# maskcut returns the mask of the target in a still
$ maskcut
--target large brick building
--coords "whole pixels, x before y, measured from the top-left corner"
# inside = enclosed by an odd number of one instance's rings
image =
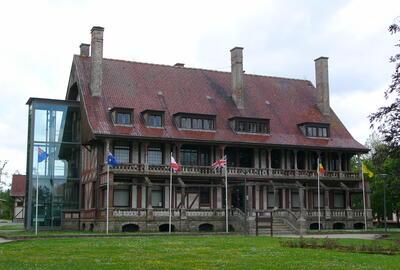
[[[228,162],[228,188],[229,226],[231,230],[253,232],[256,212],[272,211],[276,229],[287,232],[298,232],[318,227],[317,210],[317,158],[327,170],[321,177],[321,224],[323,228],[360,228],[364,226],[361,173],[352,169],[352,159],[369,150],[355,141],[330,107],[329,101],[328,58],[322,57],[315,60],[316,88],[311,81],[246,74],[243,69],[243,48],[236,47],[231,50],[231,72],[225,72],[185,67],[182,63],[169,66],[103,58],[103,27],[93,27],[91,44],[81,44],[80,55],[74,55],[65,101],[30,99],[30,133],[28,157],[31,193],[29,207],[34,207],[35,153],[40,146],[50,151],[50,158],[37,171],[44,185],[39,187],[39,197],[50,198],[48,205],[58,211],[41,209],[40,225],[87,230],[104,230],[106,214],[106,157],[108,152],[113,153],[121,164],[110,169],[110,229],[114,231],[162,231],[168,228],[168,211],[171,202],[173,210],[172,224],[175,231],[206,230],[222,231],[225,225],[225,192],[222,172],[211,168],[212,162],[226,155]],[[46,119],[49,133],[42,137],[51,142],[36,139],[34,128],[38,128],[35,114],[47,107]],[[169,172],[170,152],[183,167],[173,178],[172,198],[169,198]],[[372,222],[368,186],[366,195],[368,222]],[[34,217],[29,214],[27,226],[31,227]],[[56,185],[57,172],[63,179]],[[54,108],[65,113],[51,112]],[[68,206],[62,205],[63,200],[69,202]]]

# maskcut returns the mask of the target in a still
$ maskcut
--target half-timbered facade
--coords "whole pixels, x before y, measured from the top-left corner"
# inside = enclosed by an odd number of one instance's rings
[[[316,76],[316,88],[310,81],[246,74],[243,69],[243,48],[236,47],[231,50],[231,72],[226,72],[189,68],[180,63],[173,66],[151,64],[103,58],[103,27],[93,27],[91,44],[82,44],[80,55],[74,55],[66,99],[80,102],[81,117],[80,193],[79,226],[81,230],[105,230],[106,212],[106,156],[110,151],[120,163],[110,169],[110,228],[114,231],[168,231],[168,208],[172,207],[174,231],[223,230],[225,223],[225,190],[222,170],[212,169],[211,164],[222,156],[227,156],[229,224],[231,231],[254,232],[256,212],[270,211],[276,219],[276,229],[285,232],[298,232],[318,227],[317,210],[317,158],[321,160],[326,172],[321,175],[321,226],[329,229],[360,228],[364,226],[361,177],[353,162],[359,155],[368,151],[363,145],[355,141],[329,106],[328,58],[322,57],[315,60]],[[181,165],[181,171],[173,175],[172,198],[169,198],[169,166],[171,153]],[[366,195],[368,222],[372,222],[368,186]],[[65,211],[61,220],[67,223],[77,213]]]

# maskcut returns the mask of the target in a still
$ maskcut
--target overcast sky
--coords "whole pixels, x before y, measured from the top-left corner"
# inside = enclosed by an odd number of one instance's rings
[[[394,67],[387,60],[395,51],[395,38],[388,33],[387,29],[400,15],[399,0],[377,1],[356,0],[352,1],[217,1],[80,1],[76,0],[62,1],[14,1],[3,2],[0,11],[0,116],[0,160],[10,160],[6,170],[11,174],[16,170],[25,174],[26,159],[27,109],[25,104],[29,97],[36,97],[64,99],[73,55],[79,53],[79,43],[90,43],[90,30],[93,25],[105,26],[104,41],[104,57],[172,65],[178,62],[185,62],[185,66],[230,71],[230,49],[236,46],[244,46],[244,67],[247,73],[305,79],[314,82],[314,59],[320,56],[329,56],[329,66],[331,106],[358,142],[364,143],[371,132],[367,116],[385,103],[383,92],[388,86]]]

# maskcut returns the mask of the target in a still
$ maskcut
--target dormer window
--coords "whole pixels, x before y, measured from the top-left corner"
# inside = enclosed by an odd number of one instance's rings
[[[329,128],[329,124],[317,123],[304,123],[300,125],[300,128],[305,136],[313,138],[328,138],[330,135]]]
[[[163,126],[163,120],[164,112],[162,111],[150,110],[146,110],[142,112],[143,118],[144,116],[145,123],[147,127],[158,128],[164,127]]]
[[[111,115],[113,123],[116,125],[132,125],[132,109],[122,108],[113,108],[111,111]]]
[[[147,125],[151,127],[162,127],[162,115],[160,114],[155,114],[153,113],[148,115]]]
[[[261,119],[241,118],[231,118],[230,120],[232,128],[238,133],[245,133],[264,134],[269,134],[269,120],[267,119]]]
[[[175,115],[177,124],[180,129],[184,129],[203,130],[215,130],[215,116],[207,115],[192,115],[184,114],[180,113]]]

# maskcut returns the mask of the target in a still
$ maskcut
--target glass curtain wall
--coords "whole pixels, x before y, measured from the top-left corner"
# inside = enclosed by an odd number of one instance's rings
[[[74,104],[64,101],[46,101],[38,99],[33,99],[30,104],[30,108],[28,138],[28,149],[27,174],[29,178],[28,186],[28,212],[26,225],[28,229],[34,228],[36,220],[36,192],[38,192],[38,226],[44,228],[58,228],[61,224],[62,214],[63,210],[79,210],[80,139],[80,115],[79,104]],[[47,153],[48,157],[39,163],[38,160],[38,154],[39,148]]]

